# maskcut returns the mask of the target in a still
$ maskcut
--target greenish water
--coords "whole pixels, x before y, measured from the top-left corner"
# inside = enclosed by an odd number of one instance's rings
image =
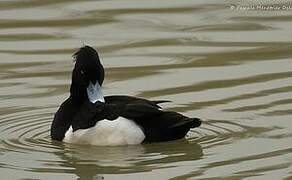
[[[0,1],[0,169],[1,179],[143,179],[292,179],[292,59],[292,10],[283,9],[283,6],[289,6],[289,1],[267,1],[260,3],[266,6],[281,7],[281,10],[247,10],[243,8],[259,5],[257,1],[246,1],[237,5],[235,1],[192,1],[188,0],[152,1],[145,0],[137,1],[124,0],[116,1],[22,0]],[[178,111],[190,116],[199,117],[204,121],[201,127],[191,130],[186,139],[172,142],[122,147],[97,147],[68,145],[50,141],[49,130],[54,113],[62,101],[67,98],[73,64],[71,56],[83,43],[91,45],[99,50],[103,64],[106,68],[106,78],[104,86],[104,94],[127,94],[152,99],[168,99],[174,102],[163,105],[166,109]]]

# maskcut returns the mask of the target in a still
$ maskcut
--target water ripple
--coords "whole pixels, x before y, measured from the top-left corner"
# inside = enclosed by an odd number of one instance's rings
[[[0,80],[0,138],[0,174],[11,179],[100,179],[105,178],[138,179],[142,176],[149,179],[159,174],[161,179],[217,179],[270,178],[283,179],[291,177],[291,102],[291,77],[292,40],[290,33],[291,11],[233,11],[226,2],[197,1],[137,2],[129,0],[117,1],[104,1],[34,0],[0,1],[0,41],[5,42],[0,45]],[[95,147],[71,145],[52,141],[49,136],[50,126],[54,113],[59,105],[68,95],[72,64],[71,55],[84,43],[98,48],[107,72],[104,89],[104,94],[127,94],[154,99],[168,99],[174,102],[164,104],[166,109],[178,111],[192,117],[200,117],[204,121],[200,128],[192,129],[185,140],[162,143],[123,147]],[[282,1],[276,5],[288,4]]]

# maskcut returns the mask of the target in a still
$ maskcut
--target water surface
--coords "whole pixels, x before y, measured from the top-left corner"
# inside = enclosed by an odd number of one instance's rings
[[[186,0],[148,1],[113,0],[109,1],[25,0],[0,1],[0,173],[2,178],[9,179],[160,179],[292,179],[292,121],[292,60],[292,10],[282,10],[272,11],[231,9],[245,5],[257,5],[255,1],[245,1],[245,4],[234,4],[234,1],[192,1]],[[71,56],[84,43],[91,45],[98,49],[107,72],[104,87],[104,94],[127,94],[152,99],[168,99],[174,102],[164,104],[165,109],[178,111],[190,116],[203,118],[202,127],[191,130],[186,139],[172,142],[122,147],[100,147],[78,146],[52,142],[49,137],[49,130],[54,113],[60,104],[67,98],[73,64]],[[266,1],[265,5],[281,6],[289,5],[289,1]]]

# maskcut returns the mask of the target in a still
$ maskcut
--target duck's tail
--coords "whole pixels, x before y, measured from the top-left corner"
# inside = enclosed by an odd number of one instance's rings
[[[200,126],[202,122],[201,119],[197,118],[189,118],[187,117],[183,119],[177,123],[172,126],[173,128],[178,127],[185,126],[183,127],[193,128],[198,127]]]

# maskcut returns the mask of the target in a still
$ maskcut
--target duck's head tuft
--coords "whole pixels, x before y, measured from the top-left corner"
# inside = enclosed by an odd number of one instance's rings
[[[74,53],[73,57],[75,61],[75,64],[74,71],[78,71],[76,72],[79,73],[84,76],[85,80],[86,80],[95,84],[97,80],[100,85],[102,85],[104,78],[104,69],[100,61],[99,56],[97,52],[94,48],[91,47],[86,45],[86,46],[81,47],[78,51]]]

